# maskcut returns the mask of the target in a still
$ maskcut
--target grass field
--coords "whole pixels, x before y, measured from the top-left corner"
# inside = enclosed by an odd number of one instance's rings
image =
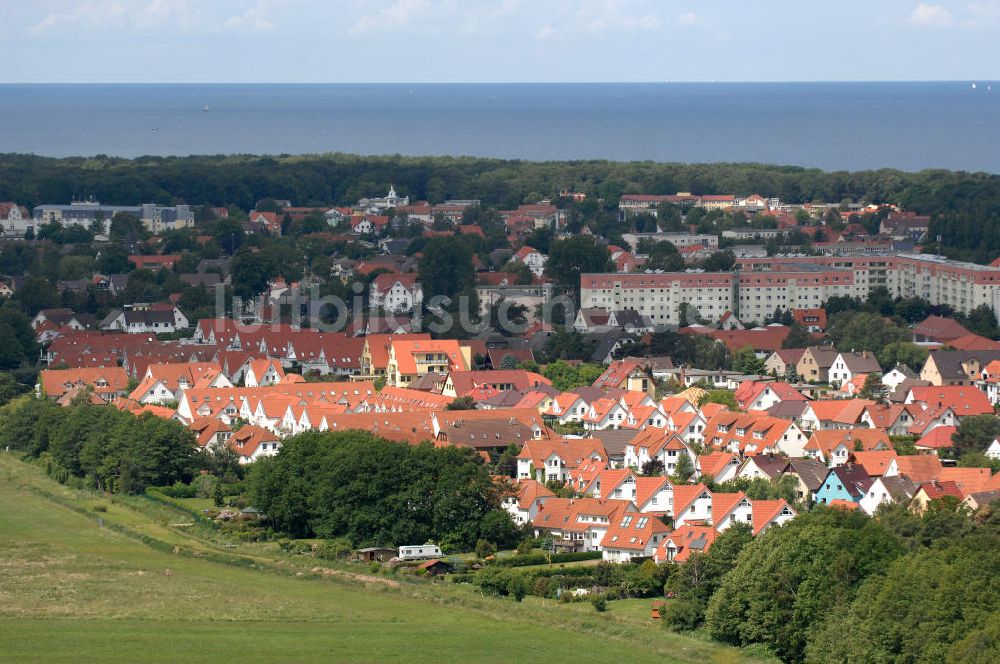
[[[447,584],[364,582],[348,578],[316,575],[275,554],[268,559],[263,548],[252,549],[260,568],[238,567],[198,557],[228,551],[186,531],[181,514],[159,505],[136,511],[130,501],[115,501],[62,487],[7,453],[0,455],[0,662],[291,662],[295,661],[444,663],[449,662],[574,662],[594,658],[656,659],[666,662],[751,662],[744,653],[696,639],[667,634],[648,619],[648,601],[615,602],[606,615],[531,598],[523,603],[480,597],[468,588]],[[154,548],[108,526],[115,526],[165,543]]]

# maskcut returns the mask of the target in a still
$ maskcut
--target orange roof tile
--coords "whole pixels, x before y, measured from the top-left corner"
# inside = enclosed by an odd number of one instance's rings
[[[781,499],[777,500],[752,500],[752,515],[753,531],[754,535],[758,534],[770,524],[780,513],[784,509],[789,507],[785,500]]]
[[[942,469],[942,465],[940,459],[935,455],[926,454],[922,455],[917,455],[899,456],[895,461],[899,474],[917,484],[928,482],[938,477]]]
[[[851,456],[858,465],[862,466],[867,474],[872,477],[882,476],[891,464],[892,460],[897,458],[896,452],[890,449],[881,451],[869,451],[853,452]]]
[[[703,484],[702,483],[691,485],[674,485],[674,492],[673,501],[674,499],[673,511],[674,515],[678,515],[682,512],[701,495],[709,489]]]

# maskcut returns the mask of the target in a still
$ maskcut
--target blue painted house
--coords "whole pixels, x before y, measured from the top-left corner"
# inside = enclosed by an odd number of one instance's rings
[[[832,468],[815,494],[815,502],[819,504],[828,504],[834,500],[843,500],[857,503],[863,498],[874,481],[860,464],[847,464]]]

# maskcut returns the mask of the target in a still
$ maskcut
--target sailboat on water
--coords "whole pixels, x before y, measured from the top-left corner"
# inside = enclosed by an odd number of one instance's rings
[[[205,112],[210,112],[210,108],[207,104],[203,106],[202,111]]]

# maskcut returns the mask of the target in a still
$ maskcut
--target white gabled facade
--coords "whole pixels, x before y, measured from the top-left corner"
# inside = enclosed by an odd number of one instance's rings
[[[994,439],[991,443],[986,449],[985,454],[988,458],[995,460],[1000,460],[1000,439]]]
[[[752,526],[753,508],[751,500],[744,496],[724,514],[717,515],[713,513],[713,517],[712,524],[717,531],[722,532],[736,524],[746,524]]]
[[[698,495],[698,496],[687,505],[682,507],[678,513],[674,515],[674,527],[678,528],[689,522],[703,521],[710,522],[712,517],[712,499],[711,492],[704,488]]]

